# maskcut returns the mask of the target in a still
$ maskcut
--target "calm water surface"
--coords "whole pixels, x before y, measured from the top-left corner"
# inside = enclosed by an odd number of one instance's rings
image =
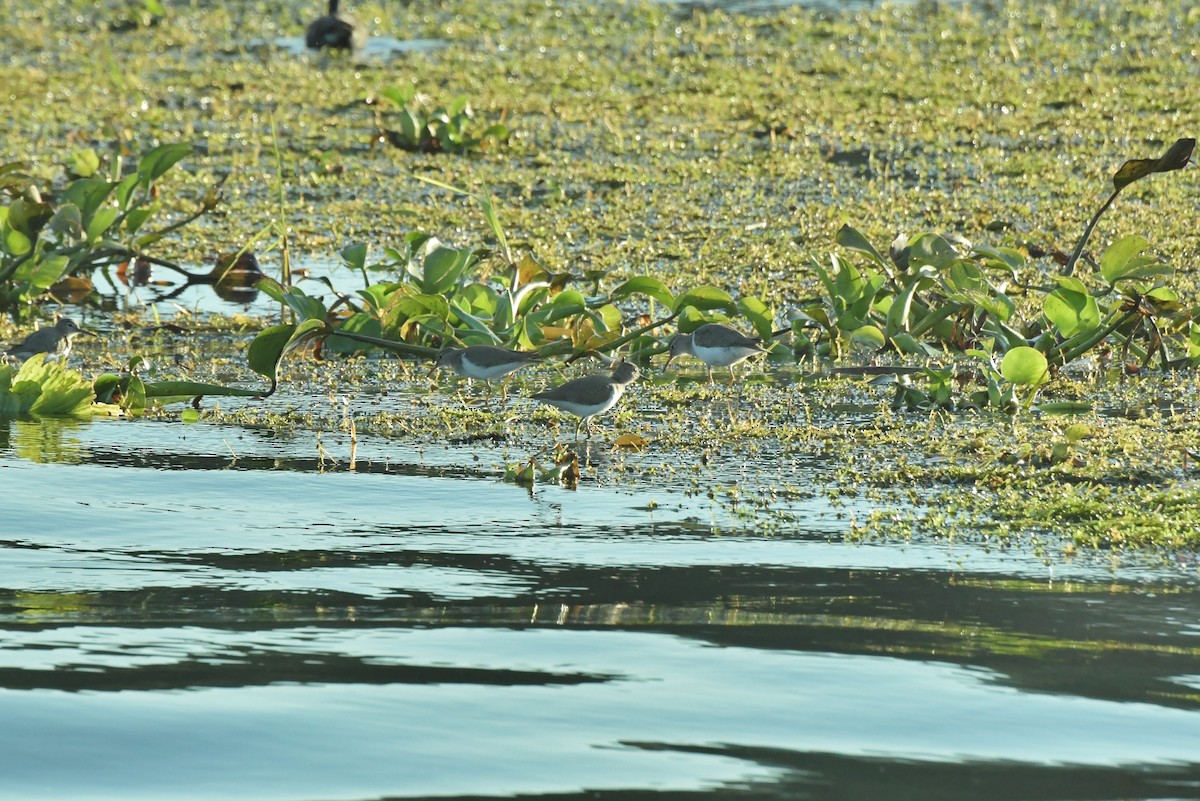
[[[533,494],[500,480],[503,452],[440,445],[416,449],[381,440],[359,442],[357,472],[346,471],[344,442],[323,442],[342,463],[332,471],[313,454],[312,436],[152,422],[0,422],[0,799],[366,799],[411,797],[989,799],[1200,798],[1200,612],[1196,564],[1188,559],[1053,559],[959,542],[856,544],[844,540],[854,506],[830,510],[820,498],[795,502],[795,522],[769,532],[703,496],[611,479],[599,451],[577,490],[542,486]]]

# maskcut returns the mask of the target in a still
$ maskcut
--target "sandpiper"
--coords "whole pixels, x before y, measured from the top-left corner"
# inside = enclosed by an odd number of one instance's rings
[[[730,371],[730,385],[734,379],[733,366],[756,354],[766,352],[761,343],[761,338],[748,336],[733,328],[719,323],[707,323],[699,327],[689,334],[678,334],[669,342],[669,355],[664,370],[675,357],[685,353],[696,357],[707,365],[710,383],[712,383],[712,367],[728,367]]]
[[[552,389],[537,393],[530,397],[534,399],[562,410],[580,418],[575,434],[586,424],[589,438],[591,431],[589,419],[612,408],[622,396],[627,386],[638,378],[640,374],[636,366],[622,359],[615,367],[610,375],[596,374],[575,379]]]
[[[443,348],[438,354],[431,372],[443,367],[449,367],[454,373],[469,380],[478,379],[487,383],[490,395],[490,381],[497,378],[505,377],[521,368],[538,362],[542,357],[537,352],[516,351],[496,346],[486,345],[474,345],[463,348],[453,347]]]
[[[61,317],[55,325],[38,329],[7,349],[6,354],[23,360],[40,353],[48,353],[48,359],[58,357],[64,359],[69,355],[74,337],[80,334],[96,337],[95,333],[81,327],[71,318]]]
[[[312,22],[306,30],[306,46],[311,49],[325,48],[358,51],[362,50],[366,43],[366,34],[353,17],[339,12],[339,0],[329,0],[327,14]]]

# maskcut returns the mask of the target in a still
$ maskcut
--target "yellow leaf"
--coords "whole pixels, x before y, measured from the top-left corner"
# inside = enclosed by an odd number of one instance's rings
[[[614,447],[622,448],[638,451],[642,450],[648,446],[648,440],[636,434],[627,433],[618,436],[614,443]]]

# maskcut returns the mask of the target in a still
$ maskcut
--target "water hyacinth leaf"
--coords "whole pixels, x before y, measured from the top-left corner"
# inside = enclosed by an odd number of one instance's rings
[[[1189,163],[1196,144],[1195,138],[1179,138],[1159,159],[1131,159],[1122,164],[1113,177],[1114,189],[1119,191],[1131,183],[1151,174],[1182,169]]]
[[[370,308],[377,312],[383,308],[388,301],[390,296],[395,290],[397,286],[396,284],[374,284],[357,290],[357,294],[365,300]]]
[[[953,298],[972,305],[977,311],[982,311],[1000,321],[1004,322],[1010,319],[1015,310],[1015,305],[1009,297],[1003,294],[989,295],[983,292],[975,290],[967,290],[956,294]]]
[[[21,233],[30,239],[35,239],[40,231],[53,217],[53,210],[49,204],[28,201],[22,198],[17,198],[8,208],[6,223],[10,228]]]
[[[935,269],[927,265],[922,265],[904,287],[888,308],[886,314],[886,329],[888,334],[894,337],[901,332],[906,332],[910,330],[910,318],[913,300],[918,289],[929,286],[932,278],[937,274]]]
[[[128,211],[125,221],[125,229],[131,234],[136,233],[146,221],[154,214],[156,210],[155,206],[142,207]],[[151,237],[142,237],[143,240],[152,237],[153,241],[160,239],[162,235],[151,235]],[[141,240],[139,240],[139,245],[141,244]]]
[[[477,283],[466,285],[452,300],[456,308],[463,308],[465,303],[467,309],[475,314],[490,316],[496,312],[499,304],[499,295],[493,288]]]
[[[77,239],[83,236],[83,230],[82,215],[78,207],[71,203],[66,203],[58,207],[48,225],[49,229],[59,237],[69,239]]]
[[[774,332],[773,319],[770,311],[762,301],[754,297],[741,297],[736,304],[744,317],[751,323],[759,337],[763,339],[765,344],[770,345],[771,337]]]
[[[3,243],[5,251],[14,256],[20,256],[29,252],[32,247],[32,241],[29,237],[5,224],[3,227]]]
[[[255,282],[254,287],[278,302],[284,304],[304,320],[323,320],[327,315],[327,310],[325,306],[320,300],[309,296],[299,287],[285,287],[270,277],[265,277]]]
[[[98,170],[100,166],[100,158],[93,148],[85,148],[71,153],[70,160],[70,170],[75,175],[84,178],[92,177]]]
[[[737,314],[737,305],[729,294],[718,288],[710,286],[700,286],[692,288],[676,298],[673,311],[678,312],[689,307],[704,311],[719,310],[724,311],[731,315]]]
[[[861,232],[847,224],[843,224],[835,236],[835,242],[843,247],[866,255],[882,269],[888,271],[888,264],[879,252]]]
[[[1097,301],[1087,291],[1082,282],[1071,277],[1059,276],[1059,288],[1047,295],[1043,304],[1043,312],[1062,337],[1070,337],[1096,329],[1100,324],[1101,317]]]
[[[399,86],[390,86],[380,90],[380,95],[393,103],[398,107],[402,107],[413,100],[416,95],[416,90],[415,86],[409,85],[403,85]]]
[[[44,289],[48,288],[60,280],[68,269],[70,261],[66,255],[58,254],[46,255],[39,260],[33,271],[31,278],[32,285],[38,289]]]
[[[929,232],[923,232],[914,236],[909,242],[909,256],[910,264],[927,264],[939,270],[943,270],[959,259],[960,255],[948,241],[939,235]]]
[[[130,417],[135,419],[141,416],[146,407],[146,393],[145,386],[140,377],[133,375],[129,379],[124,389],[124,393],[121,398],[120,406]]]
[[[190,401],[196,398],[206,396],[235,397],[258,397],[262,394],[260,390],[248,389],[215,384],[182,380],[170,380],[167,381],[143,382],[143,391],[146,401],[159,405],[165,405],[170,403]]]
[[[201,415],[198,410],[191,408],[187,408],[183,410],[182,409],[180,417],[182,423],[189,424],[193,424],[199,422]]]
[[[264,396],[272,394],[277,387],[278,367],[284,355],[307,340],[318,337],[327,330],[324,321],[312,319],[304,321],[298,325],[284,324],[270,327],[260,332],[251,343],[247,355],[248,363],[251,369],[269,379],[271,385],[269,390]]]
[[[617,301],[638,294],[650,297],[670,308],[674,306],[675,300],[674,296],[663,282],[656,278],[649,276],[637,276],[627,280],[614,289],[610,295],[610,300]]]
[[[138,186],[139,180],[139,175],[135,172],[125,177],[115,185],[113,194],[118,204],[119,208],[123,211],[128,209],[131,196],[134,188]]]
[[[89,225],[92,217],[102,206],[116,185],[106,180],[94,178],[72,181],[62,193],[62,201],[74,204],[80,211],[85,226]]]
[[[139,163],[138,168],[139,182],[147,189],[159,178],[171,169],[174,165],[192,152],[191,145],[184,143],[173,143],[160,146],[152,150],[144,156]]]
[[[1107,283],[1111,285],[1120,279],[1128,276],[1130,262],[1149,246],[1150,242],[1141,236],[1130,235],[1121,238],[1108,247],[1102,255],[1100,265],[1101,273]]]
[[[107,232],[120,215],[120,210],[114,207],[104,207],[96,211],[88,222],[86,229],[87,238],[89,242],[96,242]]]
[[[357,313],[352,315],[340,324],[334,331],[362,334],[376,338],[384,338],[384,332],[380,320],[373,316],[363,313]],[[373,348],[372,344],[340,336],[335,333],[327,337],[323,347],[328,351],[339,353],[352,353],[369,350]]]
[[[346,264],[353,269],[360,272],[365,269],[367,253],[367,245],[364,243],[354,243],[344,248],[340,251],[340,255]]]
[[[1181,311],[1184,307],[1173,290],[1164,286],[1154,288],[1142,295],[1153,307],[1155,314],[1169,314]]]
[[[548,270],[530,254],[527,253],[522,256],[517,265],[517,275],[518,283],[522,285],[533,283],[548,282],[550,275]]]
[[[474,253],[473,249],[459,249],[439,244],[426,254],[422,262],[421,291],[425,294],[445,294],[457,284],[467,268]]]
[[[856,343],[864,346],[878,349],[883,347],[886,343],[886,339],[881,329],[874,325],[864,325],[851,332],[849,336],[852,341]]]
[[[1024,256],[1018,249],[1006,247],[994,247],[986,245],[975,245],[972,252],[977,256],[982,257],[983,264],[987,267],[1005,270],[1012,279],[1016,280],[1018,272],[1027,263]]]
[[[1028,346],[1019,346],[1006,352],[1001,364],[1000,372],[1005,379],[1014,384],[1031,387],[1036,387],[1048,380],[1048,363],[1045,355],[1040,351]]]

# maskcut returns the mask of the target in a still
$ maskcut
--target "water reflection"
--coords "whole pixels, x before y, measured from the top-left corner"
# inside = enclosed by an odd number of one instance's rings
[[[97,797],[117,786],[128,799],[170,797],[183,779],[194,794],[214,798],[234,784],[243,798],[553,795],[562,798],[672,797],[1019,798],[1198,797],[1194,742],[1200,741],[1200,595],[1194,564],[1075,559],[1048,564],[1036,553],[988,550],[965,543],[853,544],[842,539],[846,523],[817,496],[795,500],[796,522],[760,534],[754,520],[675,488],[596,480],[611,464],[592,464],[577,491],[546,486],[533,497],[499,480],[490,451],[359,442],[366,457],[358,473],[323,473],[309,437],[138,422],[139,449],[128,447],[128,423],[12,421],[0,429],[4,522],[0,534],[0,752],[14,756],[2,783],[18,796]],[[194,754],[222,769],[198,771]],[[236,470],[224,441],[236,439]],[[515,732],[532,745],[511,748]]]
[[[70,418],[30,419],[0,418],[0,452],[10,451],[19,458],[36,463],[78,464],[87,456],[87,449],[78,434],[90,424],[87,420]]]

